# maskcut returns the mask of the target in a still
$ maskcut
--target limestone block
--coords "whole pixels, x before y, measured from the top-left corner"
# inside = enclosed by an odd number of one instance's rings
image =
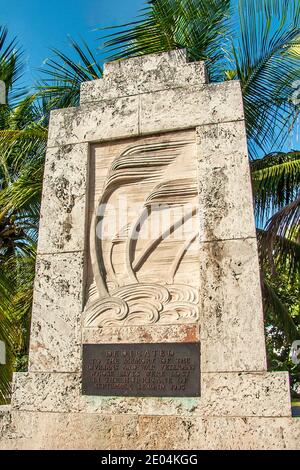
[[[140,124],[140,133],[160,132],[163,131],[190,128],[212,123],[236,121],[244,119],[244,115],[242,97],[240,84],[237,80],[220,84],[215,84],[179,89],[175,89],[153,93],[141,95]]]
[[[31,372],[14,374],[12,409],[22,411],[99,413],[103,415],[113,415],[124,414],[128,415],[171,416],[231,416],[250,417],[254,416],[275,417],[291,417],[291,405],[289,395],[289,379],[287,373],[201,373],[201,397],[172,397],[168,398],[144,397],[117,397],[83,396],[81,390],[81,379],[80,374]]]
[[[30,438],[26,438],[15,436],[5,437],[1,437],[0,435],[0,450],[29,450],[33,449],[33,440]]]
[[[203,416],[232,416],[249,417],[253,416],[278,417],[291,417],[291,406],[289,388],[289,376],[287,372],[268,372],[264,373],[202,373],[202,394],[203,398],[196,407],[195,412]]]
[[[12,410],[9,414],[9,421],[6,425],[5,428],[1,428],[0,424],[0,450],[23,450],[32,449],[34,444],[32,437],[32,433],[33,429],[27,428],[23,424],[24,419],[18,420],[14,419]],[[3,413],[0,409],[0,420]],[[30,414],[26,414],[28,419]]]
[[[262,304],[256,239],[246,239],[244,240],[232,240],[221,242],[214,242],[202,243],[200,247],[200,289],[202,301],[201,314],[201,342],[202,346],[201,367],[203,372],[256,371],[266,371],[266,359]]]
[[[38,247],[38,253],[49,253],[84,250],[85,242],[85,217],[87,185],[88,144],[79,144],[73,146],[69,145],[48,149],[46,159],[43,188]]]
[[[204,62],[187,62],[186,50],[176,50],[170,52],[137,57],[126,60],[122,60],[106,63],[104,69],[104,75],[103,79],[86,82],[82,84],[80,96],[81,105],[86,103],[126,96],[152,92],[174,88],[192,86],[206,82],[206,74]]]
[[[206,124],[230,121],[243,120],[244,116],[240,83],[236,81],[223,83],[166,90],[153,93],[147,93],[143,95],[104,101],[95,104],[91,104],[78,108],[70,108],[62,110],[53,111],[51,115],[48,142],[48,147],[85,142],[92,142],[119,138],[164,131],[169,131],[196,127]]]
[[[108,397],[82,396],[80,400],[81,404],[81,410],[85,412],[107,414],[135,414],[153,416],[184,416],[189,417],[196,416],[251,417],[255,416],[270,417],[291,417],[291,407],[289,395],[289,384],[288,373],[258,373],[254,374],[228,373],[201,373],[201,397],[174,397],[170,398],[142,397]]]
[[[35,373],[30,372],[28,373],[15,373],[13,383],[12,408],[14,410],[61,412],[70,412],[79,410],[79,399],[81,391],[81,380],[79,374],[63,373],[45,373],[41,372]]]
[[[115,343],[119,342],[126,343],[137,343],[184,342],[197,342],[200,338],[200,334],[199,325],[195,324],[189,325],[173,325],[171,324],[162,326],[158,325],[144,326],[130,326],[114,327],[92,328],[84,328],[82,339],[83,343],[97,344],[98,343]]]
[[[202,230],[200,236],[201,241],[234,239],[252,237],[256,236],[253,208],[253,200],[244,121],[223,123],[204,126],[197,129],[198,170],[199,188],[200,222]]]
[[[61,110],[56,110],[51,112],[48,139],[48,147],[54,147],[67,144],[73,144],[85,142],[89,142],[127,137],[138,134],[138,97],[128,97],[109,101],[103,101],[99,103],[86,106],[83,108],[69,108]]]
[[[290,439],[289,434],[294,424],[291,418],[204,418],[152,417],[145,416],[139,419],[139,437],[137,444],[137,449],[157,449],[161,450],[168,449],[216,450],[260,450],[275,449],[279,450],[290,449],[300,449],[300,444],[295,435]],[[298,423],[297,429],[300,428]]]
[[[61,449],[65,450],[72,449],[88,449],[92,450],[101,449],[135,449],[138,427],[138,418],[131,416],[102,416],[98,414],[72,413],[50,413],[26,412],[14,411],[13,418],[19,433],[25,433],[27,437],[27,442],[23,443],[19,441],[17,444],[12,444],[5,443],[7,448],[12,448],[13,445],[17,448],[28,449]]]
[[[298,418],[292,418],[289,422],[289,426],[283,430],[286,446],[287,449],[298,450],[300,450],[300,419]]]
[[[106,64],[103,79],[82,85],[81,107],[55,111],[51,115],[45,176],[33,307],[29,373],[14,374],[12,408],[0,408],[0,449],[300,449],[300,421],[291,417],[288,374],[284,373],[267,373],[259,271],[241,89],[238,81],[207,85],[204,63],[188,63],[185,52],[177,51]],[[83,396],[81,390],[81,343],[184,342],[201,341],[201,397],[99,397]],[[191,213],[197,227],[180,249],[160,235],[148,243],[138,240],[135,247],[127,243],[127,224],[100,247],[97,241],[90,247],[90,261],[86,255],[85,225],[90,224],[99,196],[105,192],[114,207],[119,195],[128,194],[140,204],[162,197],[177,205],[183,197],[199,206],[200,220],[195,207]],[[170,300],[174,301],[166,316],[166,323],[152,322]],[[185,317],[185,324],[175,323],[180,311],[196,311],[197,315]],[[145,325],[142,310],[147,298],[151,323]],[[96,318],[82,315],[86,301]],[[204,232],[198,253],[198,222]],[[124,324],[119,325],[119,306],[123,308]],[[197,253],[186,253],[193,242]],[[126,323],[130,312],[137,323]],[[113,323],[111,306],[112,299],[116,307]],[[138,299],[135,295],[139,283],[142,287]],[[91,153],[88,179],[87,170],[90,145]],[[139,214],[132,209],[132,217],[135,221]],[[170,263],[172,276],[167,275]]]
[[[31,440],[25,437],[26,434],[28,434],[28,430],[24,429],[21,433],[17,428],[16,423],[13,423],[11,405],[0,406],[0,450],[15,450],[23,448],[30,448]]]
[[[286,450],[299,449],[299,442],[295,438],[288,440],[288,436],[293,422],[292,418],[214,418],[207,420],[206,432],[208,438],[206,445],[207,450],[212,450],[216,449],[221,450]],[[193,435],[195,449],[204,449],[200,439],[197,439],[197,425]]]
[[[15,448],[24,449],[54,449],[127,450],[133,449],[152,450],[186,449],[197,450],[262,450],[267,449],[282,450],[286,449],[299,450],[300,446],[299,436],[300,426],[299,420],[290,418],[245,418],[235,417],[231,418],[217,417],[204,418],[200,417],[158,416],[135,416],[117,415],[113,416],[82,413],[43,413],[14,411],[13,418],[19,436],[26,436],[21,439],[13,440],[0,440],[0,448],[5,449]]]
[[[73,372],[80,368],[80,346],[81,338],[80,325],[82,309],[83,268],[84,264],[83,253],[66,253],[51,255],[39,255],[37,259],[33,307],[29,365],[30,370],[39,371],[50,371]]]

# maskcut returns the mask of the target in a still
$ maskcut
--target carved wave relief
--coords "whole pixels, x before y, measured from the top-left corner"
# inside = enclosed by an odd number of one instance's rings
[[[143,325],[197,322],[199,316],[198,307],[198,291],[196,287],[175,279],[185,275],[181,263],[194,261],[187,255],[189,248],[199,240],[197,230],[187,234],[182,240],[173,242],[170,237],[190,220],[197,217],[197,199],[198,193],[195,175],[175,167],[193,142],[187,142],[173,142],[136,146],[127,150],[115,159],[108,174],[105,186],[95,211],[91,225],[90,248],[91,262],[94,281],[91,286],[84,314],[84,327],[98,327],[124,325]],[[143,202],[141,212],[133,215],[129,221],[108,240],[104,240],[102,236],[103,225],[105,221],[109,223],[109,213],[99,213],[98,208],[114,200],[119,191],[124,189],[136,199],[140,198]],[[162,204],[166,208],[189,206],[189,210],[168,225],[149,240],[141,241],[141,230]]]
[[[178,321],[181,323],[197,321],[198,317],[198,292],[195,288],[184,285],[171,285],[164,286],[152,284],[134,284],[120,288],[116,291],[109,298],[96,299],[89,302],[86,308],[85,323],[85,327],[97,327],[125,325],[150,325],[158,322],[162,324],[167,324]]]

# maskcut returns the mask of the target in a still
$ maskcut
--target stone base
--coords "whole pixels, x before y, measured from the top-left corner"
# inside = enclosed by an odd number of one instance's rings
[[[93,413],[69,413],[25,412],[7,411],[0,413],[0,428],[2,435],[0,442],[0,450],[17,449],[45,449],[56,450],[60,449],[109,450],[174,450],[178,449],[207,450],[220,450],[289,449],[293,450],[300,449],[300,420],[291,418],[273,418],[257,417],[253,418],[231,417],[205,417],[195,416],[191,417],[169,416],[104,415]]]
[[[0,407],[0,449],[97,449],[102,450],[149,449],[195,449],[300,449],[300,419],[291,417],[291,409],[288,374],[283,372],[239,373],[202,373],[201,380],[202,396],[198,398],[96,397],[82,396],[80,374],[58,373],[36,373],[30,372],[14,374],[12,407]]]
[[[261,372],[241,373],[237,372],[225,373],[201,373],[201,397],[195,397],[107,397],[82,395],[81,386],[81,375],[77,373],[59,373],[27,372],[29,373],[15,373],[13,383],[12,406],[12,412],[73,413],[98,413],[102,415],[159,416],[178,416],[190,418],[191,416],[214,417],[291,417],[291,406],[288,374],[284,372]]]

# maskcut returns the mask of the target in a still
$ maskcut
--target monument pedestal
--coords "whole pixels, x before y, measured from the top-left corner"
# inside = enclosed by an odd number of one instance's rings
[[[80,107],[52,112],[45,169],[31,331],[29,372],[15,374],[11,407],[0,408],[0,449],[300,449],[300,421],[292,418],[288,374],[267,372],[262,305],[256,237],[242,98],[239,81],[208,85],[204,63],[189,63],[183,50],[105,64],[104,79],[82,84]],[[171,355],[168,363],[162,350],[172,350],[171,345],[195,345],[201,352],[198,366],[188,355]],[[82,360],[84,345],[104,345],[107,352]],[[138,356],[122,354],[142,343],[146,351],[143,374]],[[87,395],[82,383],[82,371],[91,375],[93,395]],[[149,352],[154,345],[158,355],[153,358]],[[149,396],[128,396],[133,389],[141,392],[136,394]],[[175,396],[165,396],[169,386]],[[110,353],[115,347],[120,352],[115,356]],[[192,389],[189,379],[198,381]]]
[[[138,404],[125,402],[123,410],[120,402],[108,404],[108,400],[94,408],[94,412],[38,411],[12,411],[12,413],[0,411],[0,428],[1,434],[0,449],[77,449],[128,450],[132,449],[151,450],[190,449],[194,450],[271,449],[299,449],[299,420],[289,417],[259,416],[226,416],[224,411],[217,416],[211,415],[203,416],[193,408],[193,400],[173,400],[172,404],[161,399],[156,410],[152,399],[144,408],[146,414],[141,414]]]

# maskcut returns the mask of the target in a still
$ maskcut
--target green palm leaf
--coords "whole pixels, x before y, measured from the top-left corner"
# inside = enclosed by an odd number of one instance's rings
[[[257,156],[259,151],[268,153],[275,144],[282,145],[287,139],[291,126],[295,121],[299,111],[298,107],[292,100],[295,84],[300,75],[299,59],[300,29],[300,5],[298,0],[238,0],[234,1],[174,0],[158,0],[148,2],[139,19],[129,24],[118,27],[116,31],[103,38],[104,46],[110,60],[182,48],[186,48],[192,60],[206,60],[210,80],[217,81],[228,79],[240,79],[243,93],[246,123],[249,141],[250,156]]]
[[[287,238],[287,237],[298,242],[300,239],[300,195],[291,203],[283,208],[272,216],[268,222],[266,228],[269,234],[270,244],[276,236]]]
[[[18,46],[16,38],[8,39],[8,32],[7,28],[0,25],[0,80],[4,81],[6,86],[7,98],[11,103],[15,103],[24,93],[24,88],[16,88],[16,83],[22,76],[24,67],[23,58],[23,51]]]
[[[45,99],[37,99],[37,95],[28,96],[24,94],[24,90],[16,89],[16,82],[20,78],[23,66],[21,56],[16,47],[16,41],[7,42],[7,30],[0,27],[0,79],[5,81],[8,94],[8,105],[0,105],[0,339],[5,342],[7,351],[6,364],[0,366],[0,404],[8,402],[10,394],[11,380],[13,370],[24,362],[28,346],[28,338],[33,286],[35,255],[35,246],[37,241],[38,225],[43,168],[47,135],[47,123],[49,115],[49,108]]]
[[[237,73],[231,77],[238,78],[241,82],[244,100],[246,123],[249,140],[249,147],[251,155],[256,155],[259,148],[266,154],[272,147],[283,145],[289,135],[290,127],[298,115],[299,109],[291,100],[294,92],[294,82],[299,79],[300,70],[299,63],[300,56],[295,53],[295,47],[299,47],[300,41],[300,3],[296,0],[238,0],[238,15],[232,15],[232,49],[229,59],[231,63],[230,70],[234,69]]]
[[[276,277],[277,276],[277,272],[283,269],[288,272],[291,282],[299,283],[300,275],[300,244],[287,238],[277,235],[275,237],[267,230],[260,230],[257,231],[258,244],[260,257],[260,263],[263,269],[268,269],[270,266],[272,274]]]
[[[300,332],[292,318],[287,308],[280,299],[272,287],[265,278],[262,283],[262,290],[264,299],[265,313],[266,315],[270,315],[272,319],[271,322],[277,324],[283,331],[286,337],[290,343],[300,338]]]
[[[117,31],[101,38],[104,42],[104,46],[109,55],[108,60],[131,57],[145,54],[168,51],[180,48],[186,48],[191,60],[206,60],[208,64],[208,70],[211,76],[219,73],[216,64],[223,56],[222,48],[230,11],[230,0],[158,0],[147,2],[138,20],[128,24],[119,26]]]
[[[3,268],[0,271],[0,340],[4,342],[6,349],[6,364],[2,365],[0,363],[0,404],[8,403],[7,402],[10,395],[11,381],[13,369],[14,355],[13,356],[14,345],[17,340],[18,336],[17,330],[11,319],[13,308],[9,291],[9,281],[6,277]],[[1,261],[1,255],[0,257],[0,263]]]
[[[300,190],[300,151],[292,151],[287,153],[281,152],[275,152],[265,156],[263,159],[255,160],[251,162],[251,171],[252,177],[256,211],[256,215],[260,223],[264,224],[266,219],[271,217],[277,211],[281,209],[286,205],[294,201]]]
[[[94,54],[86,42],[84,40],[82,46],[70,37],[70,44],[74,58],[72,58],[64,53],[56,49],[52,50],[53,54],[53,58],[48,59],[45,66],[41,71],[46,78],[40,82],[39,86],[40,96],[45,97],[49,100],[48,106],[52,109],[79,105],[80,89],[81,82],[97,79],[102,77],[102,69]]]

